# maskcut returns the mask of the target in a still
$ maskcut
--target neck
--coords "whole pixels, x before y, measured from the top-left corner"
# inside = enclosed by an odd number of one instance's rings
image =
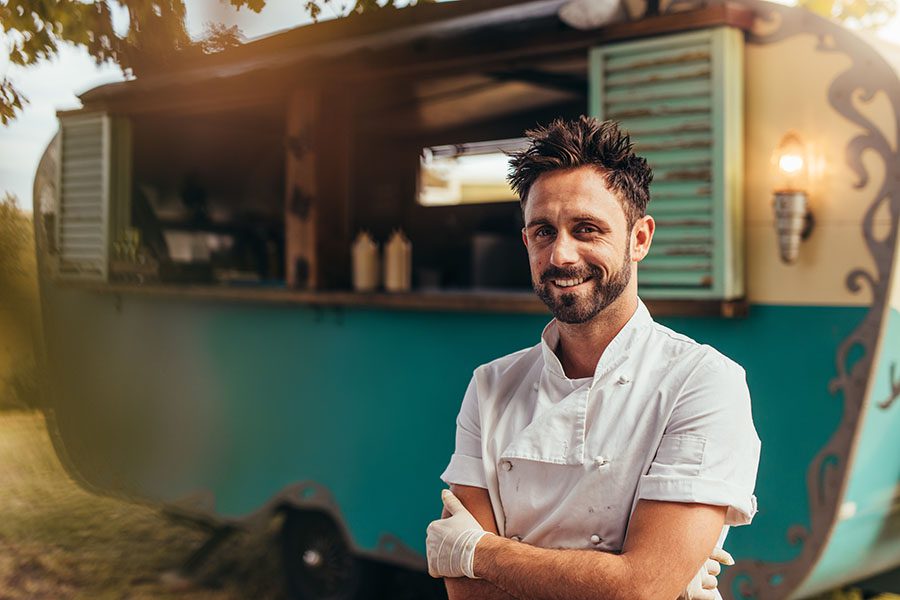
[[[555,351],[567,377],[573,379],[593,376],[597,365],[604,351],[633,315],[637,308],[637,295],[621,294],[623,295],[588,322],[576,324],[557,322],[559,334],[559,344]]]

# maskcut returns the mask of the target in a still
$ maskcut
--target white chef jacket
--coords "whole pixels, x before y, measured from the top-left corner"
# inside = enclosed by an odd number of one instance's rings
[[[500,535],[545,548],[589,548],[620,553],[624,544],[629,518],[639,499],[703,503],[728,507],[721,543],[729,525],[749,524],[757,508],[753,493],[761,445],[754,428],[744,369],[709,346],[700,344],[653,321],[645,305],[639,300],[636,312],[603,352],[592,378],[568,379],[554,351],[560,338],[555,320],[546,327],[539,344],[478,367],[467,389],[457,421],[456,448],[441,478],[446,483],[487,488]]]

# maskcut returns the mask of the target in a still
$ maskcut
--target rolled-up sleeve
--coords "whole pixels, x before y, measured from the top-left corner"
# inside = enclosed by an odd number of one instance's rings
[[[638,491],[638,499],[702,503],[727,507],[725,525],[748,525],[757,511],[754,490],[760,453],[760,442],[753,424],[749,394],[744,369],[720,355],[706,358],[687,380],[675,401],[673,413],[649,470],[642,476]]]
[[[477,389],[475,378],[473,377],[466,391],[456,423],[456,432],[455,449],[450,459],[449,464],[440,477],[445,483],[486,488],[487,484],[482,459],[481,431]]]

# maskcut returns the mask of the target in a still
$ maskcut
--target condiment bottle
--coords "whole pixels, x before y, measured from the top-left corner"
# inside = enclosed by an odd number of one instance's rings
[[[360,231],[352,246],[353,286],[356,291],[365,292],[375,291],[378,286],[380,277],[380,265],[379,248],[368,232]]]
[[[405,292],[411,290],[412,244],[405,236],[400,229],[395,229],[385,247],[385,254],[384,285],[386,290],[390,292]]]

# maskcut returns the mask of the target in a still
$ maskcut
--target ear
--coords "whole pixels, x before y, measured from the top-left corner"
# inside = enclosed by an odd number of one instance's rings
[[[631,243],[631,255],[632,261],[639,262],[645,258],[650,249],[655,228],[655,221],[650,215],[646,215],[638,220],[632,228]]]
[[[522,239],[524,244],[527,250],[528,245],[528,241],[526,233],[526,229],[524,226],[521,230]]]

